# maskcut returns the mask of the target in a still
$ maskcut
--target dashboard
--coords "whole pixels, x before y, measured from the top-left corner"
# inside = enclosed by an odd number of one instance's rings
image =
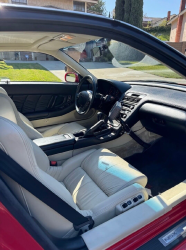
[[[121,101],[122,109],[120,113],[123,121],[130,127],[131,127],[139,121],[141,121],[142,125],[149,131],[156,133],[163,136],[169,136],[177,138],[186,137],[186,86],[177,85],[175,84],[151,82],[127,82],[129,83],[102,80],[98,80],[99,84],[98,88],[101,94],[106,95],[110,95],[114,97],[116,101]]]

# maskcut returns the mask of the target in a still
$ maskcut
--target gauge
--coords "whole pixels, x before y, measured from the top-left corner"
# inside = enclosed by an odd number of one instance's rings
[[[107,94],[113,96],[115,99],[119,100],[120,96],[120,91],[116,88],[113,86],[111,86]]]

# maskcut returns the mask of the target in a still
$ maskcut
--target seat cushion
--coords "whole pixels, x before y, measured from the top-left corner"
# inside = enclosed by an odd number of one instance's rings
[[[64,134],[69,133],[73,134],[80,131],[81,130],[85,129],[85,127],[84,127],[79,124],[75,122],[70,122],[72,123],[67,123],[60,125],[53,126],[53,127],[49,129],[42,133],[43,137],[51,137],[49,136]]]
[[[122,190],[130,186],[135,183],[140,184],[140,186],[145,187],[147,183],[147,177],[133,167],[128,163],[121,158],[110,151],[106,149],[99,149],[97,150],[91,150],[87,151],[68,160],[68,164],[65,163],[64,166],[63,173],[61,177],[62,181],[71,194],[73,199],[77,206],[81,209],[91,209],[101,202],[106,201],[110,197]]]
[[[91,208],[108,198],[106,194],[96,185],[82,168],[77,168],[72,172],[65,178],[64,183],[67,188],[71,194],[74,201],[78,207],[82,210],[90,209]]]
[[[106,149],[99,149],[94,152],[87,157],[83,162],[81,166],[82,168],[103,192],[108,196],[110,196],[117,192],[134,183],[137,183],[144,187],[146,186],[147,182],[147,177],[117,155]]]

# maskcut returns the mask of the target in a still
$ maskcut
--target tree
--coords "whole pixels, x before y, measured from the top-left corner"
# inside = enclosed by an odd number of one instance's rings
[[[106,6],[105,2],[102,0],[98,0],[98,3],[94,5],[93,5],[88,9],[91,11],[98,13],[102,15],[106,15],[105,16],[107,15]]]
[[[116,3],[116,19],[121,20],[137,27],[142,28],[143,16],[143,0],[117,0]]]
[[[115,19],[123,21],[124,15],[124,8],[125,0],[116,0],[115,15]]]
[[[131,10],[128,23],[130,23],[130,24],[135,26],[139,28],[142,28],[143,18],[143,0],[126,0],[124,1],[128,2],[126,1],[131,2]]]

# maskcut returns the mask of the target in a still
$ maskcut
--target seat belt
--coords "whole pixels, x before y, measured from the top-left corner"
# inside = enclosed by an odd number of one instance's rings
[[[85,217],[78,212],[64,201],[46,187],[29,173],[16,162],[13,159],[0,149],[0,171],[1,171],[12,179],[32,194],[40,200],[72,223],[73,223],[74,229],[80,233],[82,233],[88,231],[93,228],[94,222],[91,216]]]

